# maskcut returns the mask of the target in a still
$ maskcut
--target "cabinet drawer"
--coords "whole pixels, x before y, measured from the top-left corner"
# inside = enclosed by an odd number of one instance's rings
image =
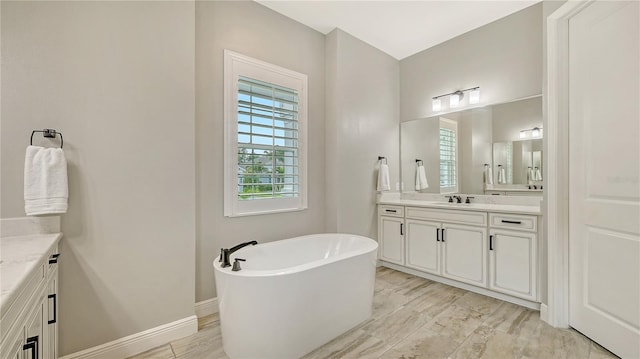
[[[386,205],[379,205],[378,208],[378,214],[380,215],[389,216],[400,217],[404,217],[404,207],[402,206]]]
[[[487,195],[506,195],[506,192],[504,191],[498,191],[490,190],[486,190],[484,194]]]
[[[486,226],[487,222],[487,214],[484,212],[478,212],[462,210],[451,210],[435,209],[416,207],[406,207],[406,212],[407,218],[420,219],[425,219],[429,220],[473,225]]]
[[[510,214],[494,213],[490,213],[489,216],[490,226],[494,228],[503,228],[523,230],[530,231],[534,232],[537,231],[537,216]]]

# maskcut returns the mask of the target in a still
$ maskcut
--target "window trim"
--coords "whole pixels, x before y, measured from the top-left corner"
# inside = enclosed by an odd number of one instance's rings
[[[307,75],[265,62],[225,49],[224,54],[224,161],[224,217],[235,217],[305,210],[307,207],[307,129],[308,113],[307,109],[308,99],[308,79]],[[244,201],[238,200],[238,142],[237,135],[238,131],[237,114],[238,79],[240,75],[262,81],[298,90],[299,94],[298,113],[298,197],[288,198],[273,198]]]
[[[459,138],[458,123],[457,121],[442,117],[439,118],[438,137],[438,141],[440,138],[440,128],[444,128],[452,130],[455,132],[455,167],[456,185],[453,187],[440,187],[440,194],[449,194],[458,193],[460,188],[459,167]],[[439,153],[440,151],[440,140],[438,145]],[[440,162],[439,164],[439,171],[440,169]]]

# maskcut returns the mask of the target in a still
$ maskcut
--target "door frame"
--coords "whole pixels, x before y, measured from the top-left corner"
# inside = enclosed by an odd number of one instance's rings
[[[547,266],[547,303],[541,307],[541,319],[553,326],[565,328],[569,327],[569,169],[567,165],[569,158],[569,129],[568,125],[569,115],[569,19],[593,3],[595,0],[567,1],[547,18],[547,70],[546,77],[547,83],[545,100],[547,113],[544,140],[544,161],[546,174],[543,210],[546,220]]]

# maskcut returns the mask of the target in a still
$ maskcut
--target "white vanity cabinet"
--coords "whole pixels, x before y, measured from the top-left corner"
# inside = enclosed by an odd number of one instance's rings
[[[1,330],[0,358],[21,359],[54,359],[58,358],[57,321],[57,293],[58,271],[57,267],[58,255],[57,244],[41,258],[33,270],[28,274],[22,287],[16,289],[16,294],[13,300],[6,304],[7,308],[3,313],[0,324]]]
[[[486,286],[486,229],[487,215],[483,212],[474,212],[443,210],[415,207],[406,207],[407,235],[407,247],[406,251],[407,265],[409,267],[474,285]]]
[[[444,223],[441,232],[443,276],[448,278],[467,283],[480,286],[486,286],[487,261],[486,260],[486,242],[487,244],[486,228]]]
[[[383,265],[427,278],[535,308],[539,308],[538,259],[538,216],[506,213],[494,213],[481,209],[456,209],[380,204],[378,208],[379,241],[381,248],[380,259]]]
[[[534,301],[538,300],[538,261],[537,222],[537,216],[495,214],[491,212],[490,217],[489,244],[489,288],[493,290]]]
[[[442,275],[441,264],[441,248],[440,235],[441,223],[411,219],[406,219],[406,227],[407,225],[406,234],[407,241],[406,252],[406,266],[412,268],[436,275]]]
[[[385,261],[396,264],[405,265],[404,256],[405,247],[404,238],[405,231],[404,224],[404,207],[400,206],[379,206],[379,211],[378,231],[380,234],[380,258]]]

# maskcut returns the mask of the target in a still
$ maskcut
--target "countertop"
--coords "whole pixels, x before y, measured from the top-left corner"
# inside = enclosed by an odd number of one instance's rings
[[[378,204],[406,206],[432,208],[452,210],[481,211],[485,212],[508,213],[535,215],[541,215],[541,211],[540,206],[526,205],[504,204],[480,203],[473,203],[469,204],[461,203],[451,203],[425,200],[403,199],[379,199]]]
[[[9,236],[0,238],[0,306],[3,315],[15,298],[21,291],[25,281],[34,270],[42,261],[47,254],[59,241],[62,237],[62,233],[54,233],[50,234],[35,234],[20,236]]]

